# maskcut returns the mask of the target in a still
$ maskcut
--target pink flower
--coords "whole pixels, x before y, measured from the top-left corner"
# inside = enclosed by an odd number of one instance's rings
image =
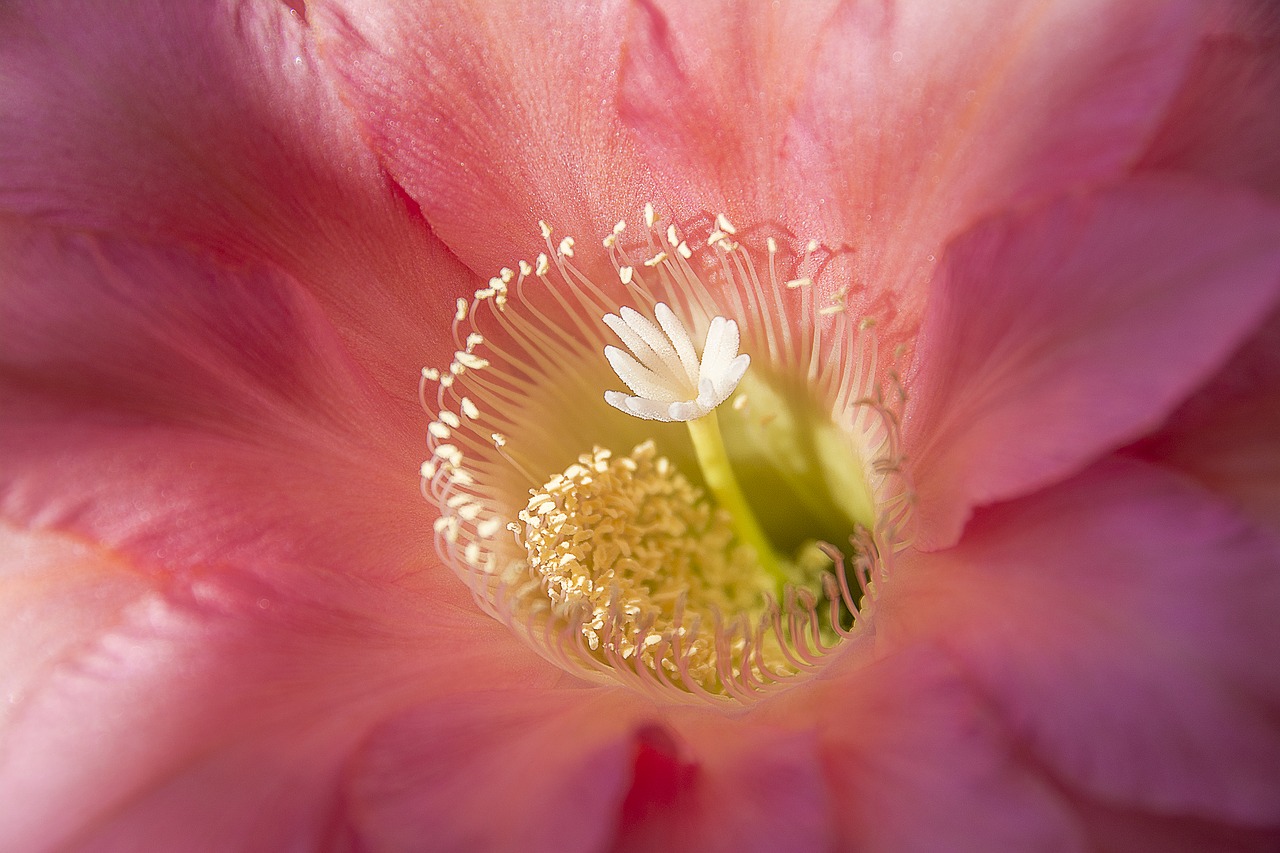
[[[103,10],[44,0],[0,10],[0,591],[0,836],[9,850],[549,849],[1269,849],[1280,839],[1280,337],[1280,164],[1276,16],[1262,6],[1144,1],[755,3],[404,3],[136,2]],[[711,697],[586,671],[572,619],[548,622],[556,638],[521,637],[526,599],[473,598],[459,547],[437,553],[431,524],[462,511],[422,501],[421,367],[449,365],[482,300],[455,307],[502,270],[544,252],[584,273],[607,296],[624,290],[597,239],[628,218],[620,244],[635,240],[646,201],[685,231],[722,229],[695,259],[752,258],[764,294],[709,273],[706,301],[738,323],[752,361],[802,389],[798,376],[844,376],[846,386],[811,391],[820,405],[866,390],[906,390],[882,436],[893,471],[854,469],[824,450],[818,476],[861,484],[902,527],[862,526],[874,591],[835,650],[753,695]],[[599,317],[538,288],[536,271],[491,339],[507,346],[528,329],[564,334],[524,396],[497,384],[475,411],[525,427],[507,439],[535,453],[595,424],[601,396],[542,402],[555,369],[570,383],[604,364],[575,360],[575,338],[605,340]],[[878,477],[898,477],[915,500],[897,516]],[[459,387],[485,388],[483,368],[463,360]],[[439,414],[432,447],[462,428]],[[691,283],[655,291],[695,302]]]

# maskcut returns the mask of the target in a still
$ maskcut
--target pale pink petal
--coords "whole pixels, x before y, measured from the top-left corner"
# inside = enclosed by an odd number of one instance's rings
[[[420,204],[439,236],[473,269],[488,275],[542,250],[538,221],[545,218],[562,234],[574,234],[586,251],[620,219],[639,210],[652,194],[652,183],[616,115],[617,68],[629,11],[621,0],[589,5],[519,0],[478,3],[425,0],[392,4],[354,0],[326,0],[310,10],[325,56],[391,173]]]
[[[315,68],[314,44],[302,19],[276,0],[227,0],[190,4],[151,0],[95,8],[60,0],[7,3],[0,35],[0,209],[71,227],[191,244],[231,259],[274,262],[316,292],[351,348],[388,387],[411,397],[417,370],[441,349],[423,329],[439,329],[455,298],[475,285],[430,235],[415,206],[384,175],[347,110]]]
[[[674,723],[676,734],[654,727],[639,731],[632,781],[622,808],[612,853],[659,850],[742,851],[829,850],[835,837],[831,802],[823,776],[818,738],[813,730],[792,730],[743,720],[727,720],[715,713],[700,713]]]
[[[81,542],[64,538],[33,535],[0,524],[0,551],[5,556],[0,566],[0,696],[6,697],[0,705],[0,732],[24,701],[31,685],[57,661],[120,623],[128,606],[152,591],[156,579]]]
[[[1280,312],[1276,313],[1215,377],[1185,402],[1157,432],[1140,442],[1131,450],[1144,458],[1177,468],[1215,491],[1230,497],[1239,507],[1257,521],[1280,529],[1280,408]]]
[[[23,663],[4,672],[7,701],[0,739],[0,835],[11,850],[45,850],[85,844],[89,849],[273,850],[320,846],[336,833],[342,766],[360,739],[382,718],[423,701],[440,701],[464,689],[493,689],[515,683],[544,687],[560,673],[509,641],[509,632],[474,609],[444,608],[404,587],[395,598],[375,586],[311,579],[308,601],[217,565],[195,568],[178,578],[138,569],[109,552],[48,534],[28,534],[0,528],[0,607],[5,653]]]
[[[833,680],[806,685],[780,699],[773,715],[792,724],[811,719],[818,726],[823,772],[827,779],[838,841],[835,849],[908,851],[1075,850],[1084,846],[1076,817],[1049,777],[1026,757],[982,695],[944,654],[926,645],[894,653]]]
[[[897,565],[878,602],[877,631],[886,649],[932,641],[955,655],[967,675],[995,707],[1014,738],[1065,787],[1110,808],[1259,829],[1280,827],[1280,671],[1273,665],[1280,653],[1280,629],[1274,616],[1280,606],[1280,542],[1245,523],[1205,491],[1144,463],[1111,461],[1041,494],[980,512],[956,548],[932,554],[909,552]]]
[[[1262,318],[1280,290],[1280,216],[1248,196],[1186,180],[1140,182],[988,220],[951,245],[938,275],[920,335],[903,435],[917,485],[920,543],[929,548],[954,543],[972,507],[1018,495],[1070,474],[1101,454],[1155,428],[1184,397],[1206,379]]]
[[[343,796],[349,830],[355,849],[406,851],[426,848],[444,850],[514,850],[566,852],[599,850],[612,833],[630,776],[637,703],[614,691],[587,690],[472,691],[466,696],[413,709],[379,727],[349,764]]]
[[[737,222],[775,222],[802,236],[822,239],[838,254],[826,277],[831,287],[849,288],[853,310],[878,316],[882,330],[912,331],[923,305],[929,275],[943,244],[979,216],[1011,203],[1122,175],[1141,151],[1181,80],[1199,30],[1195,4],[1162,0],[1074,0],[1021,4],[987,0],[981,2],[803,3],[763,10],[754,4],[657,2],[638,5],[623,66],[623,114],[686,214],[725,208]]]
[[[434,565],[429,516],[418,491],[417,469],[424,453],[417,404],[395,401],[354,364],[316,302],[287,277],[268,267],[227,268],[203,255],[70,232],[12,225],[0,234],[0,395],[5,416],[0,425],[0,513],[21,524],[69,530],[129,554],[144,564],[172,571],[203,561],[242,566],[275,559],[300,560],[335,572],[359,572],[368,577],[399,577],[408,566]]]
[[[1280,107],[1280,7],[1264,0],[1232,0],[1224,5],[1229,12],[1222,26],[1200,47],[1187,81],[1138,167],[1142,169],[1190,171],[1217,178],[1244,183],[1275,198],[1280,196]]]

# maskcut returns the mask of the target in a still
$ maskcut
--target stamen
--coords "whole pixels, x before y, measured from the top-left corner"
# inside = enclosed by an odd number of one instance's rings
[[[486,608],[561,667],[688,701],[747,701],[817,664],[834,643],[871,623],[868,609],[911,512],[911,497],[896,439],[903,396],[892,369],[878,362],[869,316],[832,324],[823,315],[853,310],[847,288],[826,305],[823,274],[832,251],[767,224],[735,225],[723,213],[683,222],[664,219],[648,204],[634,234],[621,219],[600,243],[576,243],[540,220],[546,251],[502,269],[486,286],[448,306],[456,352],[445,367],[424,369],[418,385],[431,457],[419,469],[423,494],[441,508],[435,544]],[[829,487],[854,550],[834,549],[819,563],[806,556],[814,547],[779,549],[770,536],[787,543],[804,511],[770,515],[767,536],[742,485],[760,489],[761,478],[736,479],[746,453],[786,490],[821,497]],[[596,469],[593,445],[637,449],[608,459],[605,473]],[[670,460],[697,461],[703,475],[698,485],[685,479]],[[832,454],[852,453],[846,476],[820,467]],[[683,441],[650,421],[685,421],[691,441]],[[792,454],[795,440],[807,442],[808,462],[769,458],[771,453]],[[668,548],[698,569],[669,573]],[[607,391],[610,366],[628,390]],[[601,260],[617,275],[599,276]],[[759,373],[744,377],[754,358]]]

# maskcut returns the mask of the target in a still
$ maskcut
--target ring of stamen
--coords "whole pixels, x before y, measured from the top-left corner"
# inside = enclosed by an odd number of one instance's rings
[[[603,241],[615,277],[587,275],[574,264],[582,247],[543,224],[546,252],[502,272],[450,310],[457,348],[449,366],[423,369],[419,394],[432,420],[427,429],[431,457],[422,467],[423,493],[442,509],[435,528],[438,547],[488,611],[510,625],[550,659],[581,674],[696,698],[746,701],[818,665],[826,651],[870,621],[877,580],[882,580],[894,550],[902,546],[911,498],[896,444],[896,415],[903,399],[892,372],[879,369],[872,324],[856,322],[815,297],[822,267],[816,242],[790,254],[784,234],[767,236],[768,273],[762,278],[742,241],[755,238],[720,215],[693,245],[647,207],[641,241],[628,243],[622,221]],[[763,386],[739,387],[751,358],[765,358],[766,374],[800,383],[832,424],[832,440],[849,443],[865,496],[844,501],[847,517],[860,519],[844,538],[807,545],[783,562],[818,572],[799,587],[761,583],[748,542],[718,492],[714,498],[685,473],[702,474],[694,440],[672,438],[670,421],[699,421],[734,395],[734,405],[724,409],[737,435],[767,444],[780,427]],[[585,535],[579,503],[589,493],[601,501],[644,496],[684,533],[662,540],[658,529],[634,522]],[[600,496],[578,478],[599,463],[635,467],[642,481]],[[618,572],[623,556],[585,551],[577,546],[597,536],[649,554]],[[609,391],[610,364],[633,394]],[[661,433],[662,452],[642,448]],[[575,414],[548,430],[558,411]],[[779,477],[803,476],[783,465]]]

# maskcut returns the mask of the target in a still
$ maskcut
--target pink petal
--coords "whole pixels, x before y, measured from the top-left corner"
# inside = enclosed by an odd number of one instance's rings
[[[817,204],[816,194],[791,184],[787,156],[797,103],[814,83],[814,52],[828,35],[837,40],[849,33],[837,32],[835,0],[759,6],[732,2],[678,3],[658,0],[635,3],[622,56],[619,110],[652,163],[661,164],[660,179],[670,184],[670,195],[684,217],[707,211],[724,212],[739,223],[775,220],[799,207],[803,213]]]
[[[5,670],[7,703],[0,739],[0,835],[11,849],[152,849],[195,850],[319,848],[332,836],[343,763],[376,722],[411,704],[442,700],[464,688],[482,691],[516,683],[542,687],[560,674],[512,643],[508,631],[477,611],[445,608],[402,586],[396,598],[365,584],[349,583],[340,588],[316,576],[310,580],[311,600],[276,595],[270,586],[217,566],[190,572],[180,581],[131,568],[114,555],[62,538],[0,531],[0,566],[4,566],[0,611],[15,617],[0,624],[6,655],[25,663]]]
[[[364,143],[346,107],[316,71],[312,37],[301,19],[275,0],[218,0],[212,3],[180,4],[151,0],[89,10],[75,3],[35,1],[7,4],[0,45],[0,209],[71,227],[191,244],[232,259],[267,260],[288,271],[317,294],[357,356],[375,369],[375,376],[407,398],[413,395],[418,369],[436,355],[422,326],[451,312],[453,298],[476,286],[430,235],[415,208],[388,180]]]
[[[998,0],[943,4],[929,0],[894,3],[795,4],[765,13],[752,4],[658,2],[640,4],[623,66],[623,113],[685,214],[725,208],[737,222],[778,222],[804,237],[820,238],[838,253],[827,277],[850,289],[853,310],[878,316],[882,329],[912,330],[920,315],[931,268],[944,243],[980,215],[1018,201],[1121,175],[1138,155],[1180,81],[1199,30],[1193,3],[1155,1],[1069,0],[1011,6]]]
[[[876,617],[886,649],[933,641],[956,656],[967,674],[994,705],[1015,738],[1067,788],[1116,809],[1259,828],[1280,824],[1280,733],[1274,724],[1280,709],[1280,633],[1274,616],[1280,606],[1280,542],[1248,526],[1201,489],[1142,463],[1109,462],[1037,496],[980,512],[957,547],[933,554],[907,553],[884,589]]]
[[[1280,394],[1280,312],[1276,313],[1215,377],[1180,407],[1162,428],[1132,449],[1144,458],[1177,468],[1220,494],[1228,496],[1257,522],[1280,528]]]
[[[413,710],[379,727],[350,765],[344,797],[356,849],[399,850],[423,849],[464,850],[588,851],[600,849],[612,830],[627,787],[631,758],[634,709],[615,691],[582,690],[544,691],[473,692],[450,702],[436,702]]]
[[[413,849],[426,836],[441,849],[608,850],[623,851],[668,849],[733,850],[822,849],[829,846],[828,807],[812,734],[728,719],[714,711],[675,711],[656,708],[624,691],[586,690],[483,692],[418,707],[381,727],[351,765],[346,795],[351,835],[375,849]]]
[[[8,700],[0,706],[0,732],[27,699],[26,692],[50,666],[119,623],[127,607],[150,592],[155,581],[120,561],[73,540],[30,534],[0,525],[0,548],[5,558],[0,564],[0,694]]]
[[[830,801],[821,769],[818,741],[813,731],[794,731],[744,720],[730,720],[714,712],[686,715],[690,718],[674,723],[676,736],[654,726],[639,732],[631,785],[623,805],[612,853],[657,850],[744,851],[829,850],[834,837]]]
[[[639,210],[654,193],[645,169],[618,120],[614,103],[617,68],[628,13],[624,3],[582,4],[507,2],[466,3],[426,0],[394,4],[349,0],[317,3],[312,11],[327,59],[391,173],[422,206],[439,236],[473,269],[488,275],[542,250],[537,221],[545,218],[561,234],[574,234],[586,250],[621,217]]]
[[[955,541],[972,507],[1018,495],[1065,476],[1110,449],[1154,428],[1179,401],[1204,380],[1262,317],[1280,289],[1280,216],[1250,197],[1185,181],[1147,181],[992,219],[955,242],[946,254],[921,331],[903,434],[917,484],[921,545],[937,548]]]
[[[1232,12],[1221,31],[1205,41],[1198,53],[1188,79],[1139,165],[1141,169],[1190,171],[1225,180],[1241,182],[1274,197],[1280,197],[1280,146],[1274,144],[1280,133],[1280,29],[1280,13],[1274,3],[1240,0],[1225,4]]]
[[[983,697],[937,649],[923,646],[898,652],[829,683],[820,682],[781,700],[788,718],[818,718],[824,770],[831,791],[832,815],[838,826],[838,850],[962,851],[1080,849],[1081,832],[1070,809],[1043,772],[1021,754],[1020,745],[1006,733]]]
[[[1163,853],[1204,853],[1208,851],[1230,851],[1234,853],[1269,853],[1276,848],[1277,832],[1274,827],[1245,827],[1182,815],[1154,815],[1150,813],[1104,805],[1076,797],[1074,803],[1081,816],[1081,822],[1089,840],[1089,850],[1142,851],[1157,850]]]
[[[0,395],[0,513],[19,524],[68,530],[128,554],[144,565],[176,572],[207,561],[246,568],[279,560],[308,562],[316,569],[392,578],[434,563],[429,514],[418,492],[417,470],[424,451],[416,405],[394,402],[354,364],[320,309],[290,279],[266,267],[242,267],[234,271],[195,253],[13,224],[0,237],[0,265],[6,280],[0,299]]]

